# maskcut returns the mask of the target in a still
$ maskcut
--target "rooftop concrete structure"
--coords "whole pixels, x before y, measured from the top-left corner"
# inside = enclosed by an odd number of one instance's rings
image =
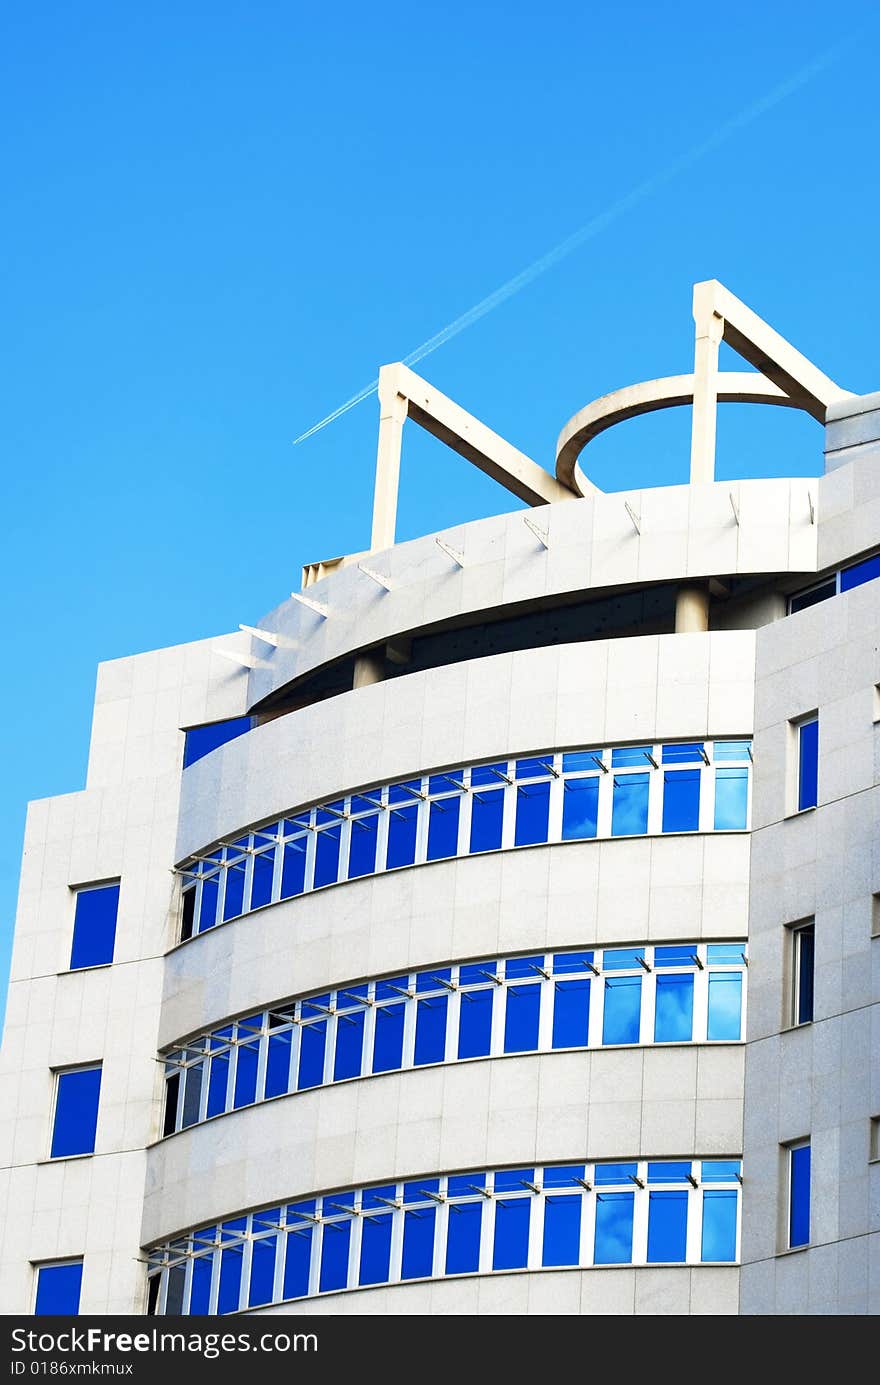
[[[0,1082],[6,1121],[0,1141],[0,1299],[6,1312],[233,1313],[640,1314],[875,1313],[880,1307],[880,864],[875,858],[880,700],[880,395],[848,395],[715,281],[695,287],[695,372],[627,388],[578,410],[560,432],[554,476],[400,364],[382,369],[375,506],[370,551],[304,565],[302,589],[236,633],[100,665],[86,789],[30,805]],[[532,507],[395,545],[397,475],[404,420],[426,427]],[[731,398],[805,409],[825,428],[826,474],[807,456],[800,479],[714,481],[714,406]],[[692,403],[691,484],[601,493],[579,465],[589,438],[636,413]],[[113,900],[120,884],[107,955],[81,951],[90,900]],[[717,374],[722,338],[760,373]],[[99,1083],[96,1112],[75,1105],[80,1073]]]

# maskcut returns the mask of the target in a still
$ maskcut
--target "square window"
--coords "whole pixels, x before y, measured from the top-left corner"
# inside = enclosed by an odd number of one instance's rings
[[[57,1078],[51,1154],[52,1159],[94,1152],[101,1079],[101,1064],[58,1072]]]
[[[119,880],[105,884],[74,889],[76,897],[73,937],[70,961],[70,970],[109,964],[113,961],[120,886]]]
[[[38,1316],[48,1315],[69,1316],[78,1315],[82,1280],[83,1261],[79,1259],[70,1261],[38,1265],[34,1314]]]
[[[806,1024],[813,1021],[814,997],[815,943],[815,927],[813,919],[788,928],[790,953],[790,977],[789,1024],[796,1026]]]

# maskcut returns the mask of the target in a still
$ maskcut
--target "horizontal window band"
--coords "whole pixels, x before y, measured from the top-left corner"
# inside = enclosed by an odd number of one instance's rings
[[[269,1100],[355,1079],[486,1057],[632,1046],[741,1042],[745,1031],[747,947],[745,941],[571,949],[436,966],[289,998],[195,1036],[165,1053],[166,1100],[163,1135],[167,1136],[219,1116]]]

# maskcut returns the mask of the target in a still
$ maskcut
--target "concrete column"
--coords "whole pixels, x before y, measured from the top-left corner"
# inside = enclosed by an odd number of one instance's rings
[[[403,425],[408,413],[408,401],[398,393],[394,384],[393,367],[381,367],[379,381],[380,418],[374,496],[371,544],[371,552],[390,547],[394,545]]]
[[[382,651],[368,651],[355,657],[353,684],[354,689],[371,685],[384,680],[385,676],[385,660]]]
[[[718,355],[724,329],[724,319],[714,312],[711,282],[695,285],[693,309],[695,322],[694,392],[693,397],[690,478],[691,485],[714,481],[718,379]]]
[[[710,598],[708,589],[700,586],[683,586],[677,591],[675,611],[675,633],[707,632],[709,628],[709,606]]]

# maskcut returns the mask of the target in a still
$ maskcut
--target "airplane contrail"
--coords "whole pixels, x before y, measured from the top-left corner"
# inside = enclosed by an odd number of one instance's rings
[[[403,365],[411,366],[433,352],[512,297],[610,225],[627,211],[771,109],[799,90],[830,65],[856,40],[852,34],[799,69],[765,95],[754,101],[726,121],[714,132],[678,156],[663,169],[642,181],[555,246],[429,338],[403,359]],[[295,446],[310,438],[375,392],[378,385],[378,378],[357,392],[320,421],[293,440]]]

